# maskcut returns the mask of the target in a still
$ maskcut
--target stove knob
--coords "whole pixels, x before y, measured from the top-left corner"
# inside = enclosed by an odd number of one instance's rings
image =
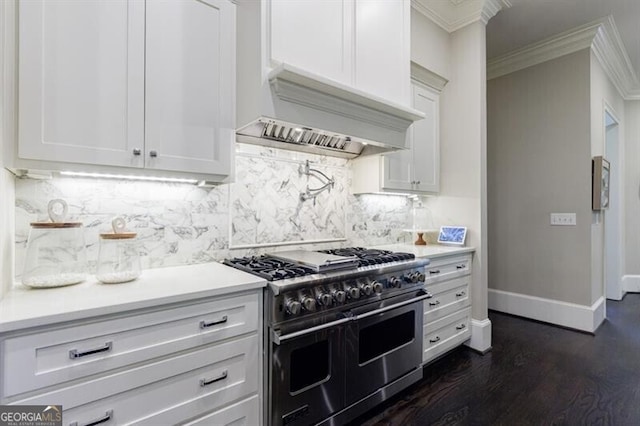
[[[388,281],[391,288],[399,288],[401,285],[401,280],[398,278],[394,276],[391,276]]]
[[[333,301],[333,297],[328,293],[321,293],[317,298],[318,303],[323,306],[327,306],[327,307],[331,305]]]
[[[373,288],[372,284],[364,284],[361,288],[362,294],[363,292],[365,296],[370,296],[373,292]]]
[[[408,273],[403,275],[402,278],[403,281],[409,283],[414,282],[412,278],[413,274],[412,273]]]
[[[291,300],[286,303],[286,309],[289,314],[293,315],[297,315],[300,313],[301,307],[301,303],[297,301],[293,300]]]
[[[348,294],[351,299],[358,299],[360,296],[360,289],[357,287],[352,287],[348,289]]]
[[[417,283],[419,280],[419,276],[417,272],[411,272],[413,273],[409,273],[406,277],[408,282],[415,283]]]
[[[305,310],[309,312],[312,312],[316,310],[316,300],[310,297],[304,297],[301,302],[304,309]]]
[[[383,290],[383,285],[380,283],[376,281],[373,281],[372,285],[373,291],[376,294],[381,294]]]
[[[417,272],[418,280],[420,282],[425,282],[425,274],[421,272]]]
[[[346,300],[346,294],[344,291],[340,290],[334,290],[333,292],[333,296],[336,302],[341,304],[345,302]]]

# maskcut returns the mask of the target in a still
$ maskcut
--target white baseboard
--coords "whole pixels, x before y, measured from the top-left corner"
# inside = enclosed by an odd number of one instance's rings
[[[465,345],[479,352],[484,353],[491,349],[491,323],[490,319],[480,320],[471,319],[471,337]]]
[[[640,292],[640,275],[624,275],[622,279],[622,286],[623,292]]]
[[[606,317],[606,299],[602,296],[591,306],[586,306],[560,301],[504,291],[488,289],[488,301],[489,309],[533,319],[587,332],[594,332]]]

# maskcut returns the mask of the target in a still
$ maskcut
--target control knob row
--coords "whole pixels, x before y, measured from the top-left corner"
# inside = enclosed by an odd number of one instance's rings
[[[417,272],[412,272],[405,275],[404,277],[405,281],[413,283],[422,282],[426,281],[425,280],[425,274],[420,272],[415,271]]]
[[[294,315],[298,315],[302,309],[309,312],[312,312],[316,310],[316,302],[313,298],[304,296],[300,301],[294,300],[290,300],[286,302],[286,309],[289,314]]]

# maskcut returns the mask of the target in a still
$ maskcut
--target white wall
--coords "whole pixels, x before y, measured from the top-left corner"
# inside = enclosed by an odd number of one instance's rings
[[[626,231],[624,235],[625,259],[626,259],[624,272],[629,281],[634,281],[634,291],[640,291],[640,101],[627,101],[625,105],[625,136],[624,159],[626,164],[625,173],[625,227]]]
[[[624,116],[624,102],[614,85],[610,81],[594,54],[591,54],[590,62],[591,124],[591,156],[605,155],[605,108],[616,118],[619,124],[619,143],[623,144],[622,136],[624,132],[625,123]],[[591,304],[605,294],[604,284],[605,264],[604,258],[605,254],[605,230],[604,221],[607,215],[611,215],[611,210],[603,213],[592,213],[591,246]],[[613,171],[612,177],[624,174],[625,163],[623,155],[619,169]],[[623,185],[623,181],[615,182],[611,181],[611,185]],[[624,263],[619,267],[624,271]],[[624,208],[620,211],[624,216]],[[623,235],[625,231],[623,225],[622,229]],[[624,262],[624,255],[620,261]]]
[[[494,290],[587,306],[592,305],[591,276],[591,224],[590,49],[581,51],[488,81],[488,184],[489,206],[489,287]],[[577,214],[577,226],[550,227],[550,212],[573,212]]]
[[[451,44],[450,34],[419,12],[412,8],[411,11],[411,60],[419,64],[423,67],[449,80],[451,75],[450,68]]]

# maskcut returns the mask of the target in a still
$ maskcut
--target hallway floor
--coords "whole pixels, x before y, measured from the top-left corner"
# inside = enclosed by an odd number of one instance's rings
[[[607,301],[607,318],[594,336],[495,312],[489,312],[493,330],[493,350],[483,356],[465,347],[458,348],[447,356],[425,367],[423,380],[355,421],[354,425],[514,425],[640,425],[640,294],[628,294],[621,302]]]

